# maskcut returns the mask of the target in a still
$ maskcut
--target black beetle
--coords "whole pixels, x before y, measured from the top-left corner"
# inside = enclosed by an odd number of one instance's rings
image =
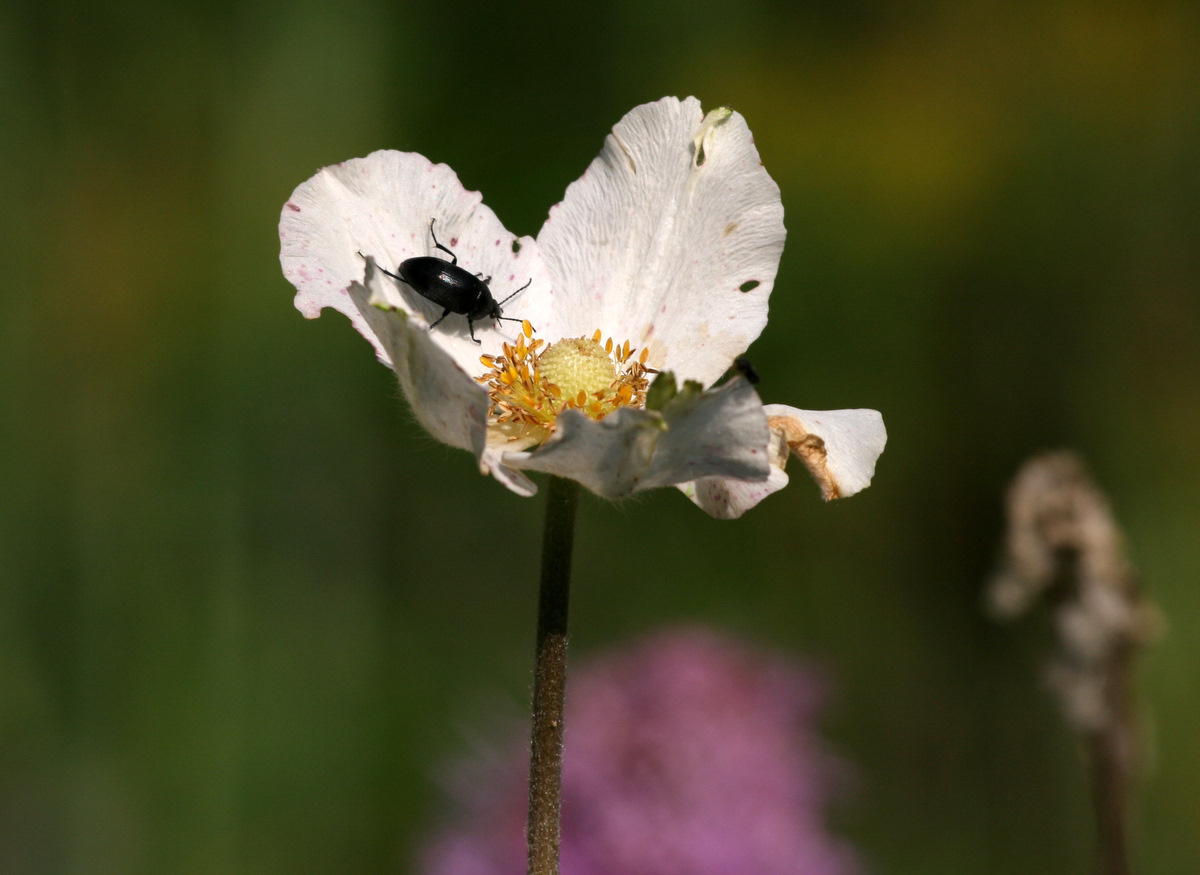
[[[745,378],[750,384],[757,384],[761,381],[758,373],[749,359],[744,356],[738,356],[734,361],[734,366]]]
[[[433,228],[435,219],[430,220],[430,231],[435,247],[451,255],[453,260],[449,263],[435,256],[422,256],[406,259],[399,266],[399,275],[380,268],[383,273],[411,287],[420,295],[445,308],[440,317],[429,326],[431,330],[439,324],[451,313],[464,314],[467,318],[471,339],[478,344],[473,332],[473,320],[486,318],[519,322],[524,320],[502,316],[501,306],[532,283],[532,279],[500,302],[496,302],[488,285],[491,278],[469,272],[458,265],[455,253],[437,241]]]

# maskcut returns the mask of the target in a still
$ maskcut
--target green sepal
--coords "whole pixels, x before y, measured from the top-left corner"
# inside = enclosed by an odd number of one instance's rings
[[[657,374],[648,390],[646,395],[645,408],[651,410],[662,411],[679,392],[673,371],[664,371]]]

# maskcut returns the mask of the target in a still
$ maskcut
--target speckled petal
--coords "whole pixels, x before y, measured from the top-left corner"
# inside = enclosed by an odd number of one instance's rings
[[[571,410],[558,418],[559,434],[537,451],[505,454],[504,461],[513,467],[544,472],[577,480],[602,497],[619,499],[641,490],[666,486],[703,477],[717,476],[748,480],[765,480],[769,473],[768,448],[769,432],[760,399],[746,381],[737,378],[707,392],[680,393],[662,412],[624,408],[597,422]]]
[[[357,330],[371,342],[382,362],[392,364],[383,343],[350,296],[350,284],[363,278],[365,256],[373,256],[379,265],[393,272],[408,258],[432,255],[450,261],[450,256],[434,248],[429,221],[434,220],[438,241],[455,252],[462,268],[491,278],[490,287],[497,302],[532,279],[532,285],[505,307],[505,315],[528,319],[536,326],[546,321],[549,305],[549,281],[534,239],[510,235],[477,193],[465,189],[451,169],[412,152],[379,151],[323,169],[298,187],[283,208],[280,221],[281,263],[284,274],[296,287],[295,305],[306,318],[316,318],[324,307],[333,307],[349,317]],[[451,314],[431,335],[468,373],[478,373],[480,352],[498,352],[502,340],[515,338],[520,326],[483,320],[475,323],[475,334],[482,346],[471,341],[465,316]],[[386,279],[388,301],[427,327],[441,315],[442,308],[392,279]]]
[[[736,519],[770,495],[788,485],[789,477],[782,468],[772,465],[767,479],[762,481],[744,481],[725,478],[706,478],[678,485],[680,490],[698,506],[715,519]]]
[[[553,279],[554,327],[563,336],[586,335],[595,329],[649,351],[648,365],[709,385],[718,378],[761,332],[767,321],[767,304],[784,244],[783,210],[779,190],[763,167],[744,118],[724,107],[704,115],[698,100],[667,98],[632,109],[614,128],[598,157],[553,210],[537,238]]]

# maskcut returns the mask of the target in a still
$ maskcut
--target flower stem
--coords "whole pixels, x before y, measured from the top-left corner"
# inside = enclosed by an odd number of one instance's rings
[[[563,719],[566,685],[567,639],[571,560],[579,485],[571,480],[551,476],[547,492],[539,601],[532,718],[532,733],[529,790],[528,847],[528,875],[558,875],[559,869]]]

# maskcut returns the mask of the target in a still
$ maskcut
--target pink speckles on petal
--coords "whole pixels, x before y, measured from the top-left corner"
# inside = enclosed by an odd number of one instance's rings
[[[301,212],[301,207],[289,201],[286,205],[289,209],[295,212]]]

